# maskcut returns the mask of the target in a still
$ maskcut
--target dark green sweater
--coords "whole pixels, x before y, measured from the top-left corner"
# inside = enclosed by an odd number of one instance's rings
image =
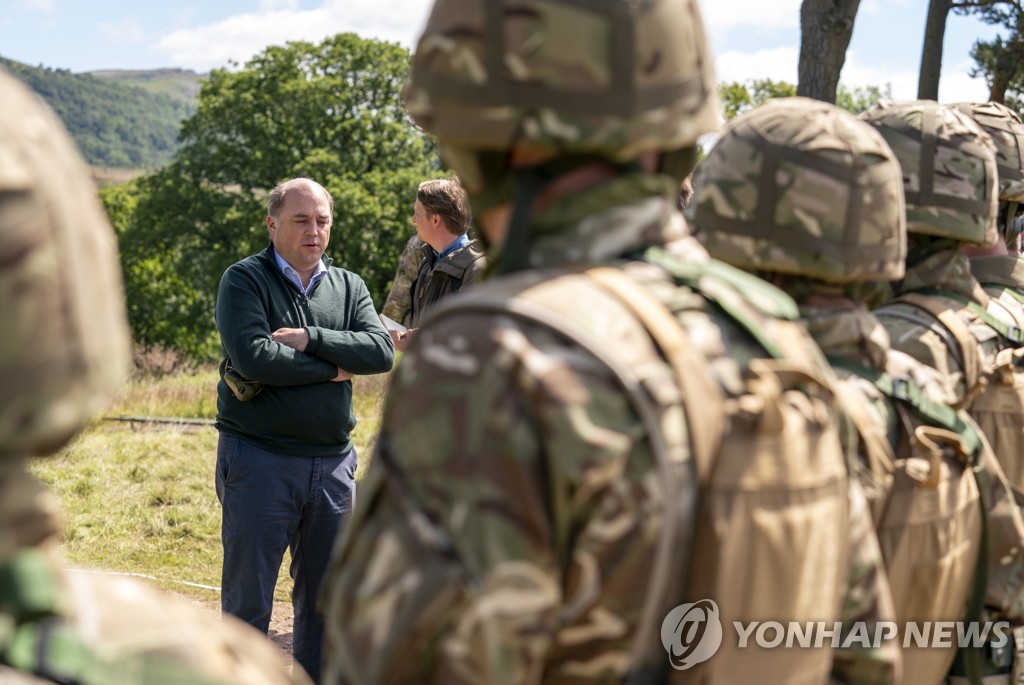
[[[301,456],[328,456],[344,454],[351,446],[349,434],[356,422],[352,409],[352,382],[331,382],[339,367],[358,375],[390,371],[394,358],[393,342],[381,323],[364,282],[359,276],[340,268],[331,267],[331,259],[323,257],[329,272],[315,285],[308,298],[278,269],[272,245],[268,248],[229,267],[221,278],[216,307],[216,319],[224,353],[242,376],[263,383],[263,390],[248,403],[237,400],[223,379],[219,381],[217,428],[273,452]],[[303,353],[271,340],[271,332],[280,328],[306,328],[310,342]]]

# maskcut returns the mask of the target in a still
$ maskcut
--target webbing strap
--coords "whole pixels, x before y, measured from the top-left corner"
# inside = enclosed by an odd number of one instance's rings
[[[1024,332],[1018,326],[1001,321],[989,312],[984,307],[960,293],[938,288],[919,291],[925,294],[929,294],[950,299],[962,304],[975,314],[1007,340],[1015,347],[1024,346]]]
[[[790,297],[763,281],[715,260],[702,264],[687,264],[658,248],[651,248],[645,254],[645,261],[659,265],[671,274],[678,282],[686,285],[699,293],[719,307],[730,318],[750,334],[767,352],[772,358],[780,359],[786,356],[783,351],[789,341],[780,335],[780,331],[768,332],[740,303],[740,292],[747,304],[759,298],[763,300],[761,309],[775,319],[792,321],[798,317],[798,310]],[[715,278],[727,284],[728,288],[714,287]],[[806,351],[797,354],[797,359],[806,356]]]
[[[959,316],[947,306],[934,298],[918,292],[904,294],[892,301],[896,303],[905,303],[924,310],[936,318],[943,327],[951,333],[957,342],[961,352],[960,359],[964,376],[965,392],[965,397],[972,397],[981,380],[980,376],[982,361],[979,343]]]
[[[1002,284],[994,283],[981,283],[985,287],[992,288],[998,290],[1000,294],[1007,294],[1024,305],[1024,294],[1014,288],[1009,287]]]
[[[960,435],[970,454],[977,458],[984,446],[981,437],[976,429],[959,417],[958,412],[949,406],[932,400],[914,380],[908,377],[892,377],[886,372],[870,368],[846,358],[828,356],[828,360],[834,367],[846,370],[870,382],[887,397],[907,404],[921,417],[931,424],[940,426]]]
[[[707,370],[707,361],[696,349],[677,319],[660,300],[620,270],[610,267],[596,267],[583,272],[628,308],[646,329],[664,354],[673,370],[682,393],[682,401],[686,411],[699,481],[703,484],[708,481],[716,452],[725,432],[724,414],[716,409],[725,405],[720,386]]]

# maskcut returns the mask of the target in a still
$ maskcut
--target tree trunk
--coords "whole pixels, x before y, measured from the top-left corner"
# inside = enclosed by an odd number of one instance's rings
[[[797,94],[835,104],[840,74],[850,40],[860,0],[803,0],[801,7],[801,45],[798,68]]]
[[[918,99],[938,100],[938,94],[943,52],[943,44],[947,18],[954,0],[930,0],[929,4],[922,49],[919,75],[918,94]]]

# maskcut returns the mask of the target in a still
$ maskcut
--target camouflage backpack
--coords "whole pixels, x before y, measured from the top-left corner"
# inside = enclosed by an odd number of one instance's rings
[[[984,441],[970,419],[928,395],[935,372],[888,347],[888,337],[866,307],[868,286],[902,278],[907,247],[902,170],[888,143],[871,126],[829,104],[800,98],[776,99],[729,123],[695,175],[696,193],[690,207],[698,236],[712,255],[757,273],[768,272],[829,326],[848,326],[846,333],[811,327],[843,381],[839,386],[842,407],[857,432],[858,471],[869,494],[900,627],[908,621],[955,620],[969,607],[968,615],[979,620],[988,580],[986,565],[994,550],[987,550],[986,518],[993,506]],[[955,649],[905,649],[904,668],[923,682],[941,682],[954,658]],[[812,304],[828,297],[860,303],[856,311],[843,304]]]
[[[670,274],[670,282],[655,278],[640,263],[565,271],[538,270],[486,283],[433,311],[429,325],[444,325],[445,318],[469,311],[509,315],[554,330],[594,356],[616,374],[657,451],[667,492],[674,492],[676,508],[659,532],[661,553],[644,584],[643,616],[637,621],[636,648],[650,660],[651,633],[674,604],[708,597],[717,601],[723,623],[784,617],[805,621],[825,614],[836,618],[846,579],[847,550],[835,543],[848,535],[847,471],[839,449],[828,372],[814,362],[818,351],[790,319],[795,313],[789,300],[769,285],[715,262],[691,265],[653,248],[642,261],[659,265]],[[711,370],[710,362],[663,299],[677,288],[703,293],[768,350],[770,358],[751,360],[736,395],[724,389]],[[704,682],[744,681],[764,673],[811,672],[827,674],[832,657],[829,646],[816,650],[762,650],[753,646],[740,650],[727,639],[712,660],[693,669]],[[672,579],[688,578],[686,589]],[[804,581],[813,576],[813,589]]]
[[[1003,215],[999,223],[1004,241],[1013,248],[1010,254],[971,257],[971,270],[990,298],[987,309],[1004,343],[990,364],[987,388],[972,403],[971,412],[989,439],[1011,484],[1024,496],[1024,425],[1021,420],[1024,403],[1024,342],[1020,333],[1024,330],[1024,262],[1015,251],[1022,221],[1017,215],[1020,202],[1024,199],[1024,126],[1016,112],[999,103],[960,103],[955,106],[959,111],[972,118],[991,138],[996,147],[999,184],[999,198]]]

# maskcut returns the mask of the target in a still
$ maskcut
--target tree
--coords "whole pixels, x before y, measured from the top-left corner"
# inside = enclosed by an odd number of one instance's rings
[[[1016,21],[1010,21],[1006,17],[1010,15],[1021,15],[1021,0],[930,0],[926,22],[919,73],[918,98],[923,99],[938,100],[943,52],[943,43],[948,15],[952,11],[960,15],[979,13],[983,22],[991,24],[1002,23],[1012,29]],[[973,50],[978,50],[978,42]]]
[[[798,66],[797,94],[835,104],[840,74],[845,61],[845,56],[852,34],[854,23],[860,0],[803,0],[801,7],[801,45]]]
[[[972,48],[971,55],[976,61],[976,65],[970,72],[971,77],[983,74],[990,89],[989,99],[996,102],[1005,103],[1009,95],[1019,94],[1024,80],[1024,9],[1019,0],[1006,0],[1001,3],[982,7],[977,10],[981,20],[990,25],[998,25],[1007,30],[1007,37],[998,36],[989,42],[977,41]]]
[[[797,91],[793,84],[783,81],[775,81],[768,79],[756,79],[743,82],[727,82],[719,84],[718,90],[722,99],[726,118],[731,119],[738,115],[762,104],[773,98],[795,96]],[[841,83],[837,90],[836,105],[857,115],[883,99],[892,97],[891,85],[887,83],[884,88],[870,86],[850,88]]]
[[[945,31],[948,15],[954,4],[954,0],[930,0],[928,8],[919,72],[918,99],[938,100],[938,95]]]
[[[226,266],[263,248],[269,240],[263,221],[267,193],[279,180],[305,175],[322,183],[335,197],[335,220],[328,252],[337,264],[362,275],[374,300],[381,305],[410,230],[408,222],[417,182],[444,173],[434,145],[406,117],[399,94],[408,76],[409,54],[400,46],[342,33],[316,45],[300,41],[266,49],[237,70],[215,69],[199,91],[197,112],[183,123],[180,149],[174,163],[137,183],[134,208],[120,235],[131,321],[137,341],[176,347],[198,357],[213,357],[217,348],[213,311],[218,282]]]
[[[796,88],[793,84],[782,81],[774,81],[770,79],[751,79],[743,83],[737,82],[727,82],[719,85],[719,92],[722,99],[726,118],[731,119],[774,98],[796,96]]]

